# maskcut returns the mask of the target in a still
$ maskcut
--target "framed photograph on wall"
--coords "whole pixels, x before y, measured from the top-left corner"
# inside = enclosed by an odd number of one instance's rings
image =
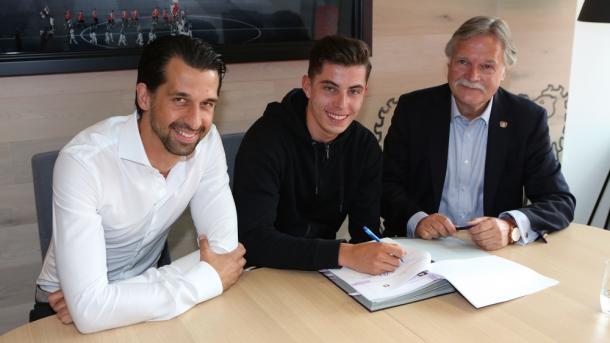
[[[305,59],[313,42],[326,35],[336,33],[362,39],[372,45],[372,0],[289,0],[282,1],[260,0],[225,1],[215,0],[170,0],[156,1],[144,0],[122,1],[96,0],[81,2],[62,0],[30,0],[12,1],[0,0],[0,5],[4,12],[0,16],[0,76],[26,75],[128,69],[135,68],[142,48],[160,36],[171,35],[186,35],[199,38],[212,44],[224,56],[226,63],[254,62]]]

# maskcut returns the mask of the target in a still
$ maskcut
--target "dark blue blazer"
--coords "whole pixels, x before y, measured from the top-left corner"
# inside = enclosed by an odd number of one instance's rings
[[[550,141],[546,110],[531,101],[500,88],[494,96],[488,131],[484,178],[484,215],[495,217],[505,211],[518,209],[528,217],[534,230],[543,233],[564,229],[573,219],[575,201],[561,172],[560,164],[553,155]],[[391,124],[384,142],[382,213],[386,236],[405,236],[407,220],[418,211],[433,213],[438,212],[446,173],[451,106],[451,91],[448,84],[416,91],[400,96]],[[524,205],[524,195],[530,201]]]

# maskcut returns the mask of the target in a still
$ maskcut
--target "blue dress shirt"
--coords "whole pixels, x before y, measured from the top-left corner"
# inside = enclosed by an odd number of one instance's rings
[[[451,115],[447,167],[444,185],[439,209],[439,213],[447,216],[455,226],[464,226],[470,220],[484,215],[483,205],[484,175],[489,121],[492,105],[493,97],[489,102],[483,113],[477,118],[470,120],[463,116],[459,111],[453,95],[451,101]],[[520,211],[513,210],[499,214],[501,219],[510,218],[514,219],[521,232],[521,238],[517,243],[524,245],[535,240],[539,235],[531,229],[530,220]],[[407,223],[407,237],[415,238],[415,230],[419,222],[429,214],[421,211],[414,214]]]

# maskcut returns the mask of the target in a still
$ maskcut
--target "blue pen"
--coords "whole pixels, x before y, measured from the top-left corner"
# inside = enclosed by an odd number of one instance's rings
[[[363,226],[363,230],[369,237],[377,242],[381,242],[381,241],[367,226]]]
[[[381,241],[367,226],[363,226],[363,231],[372,239],[377,242],[381,242]],[[401,262],[404,262],[402,258],[403,257],[399,258]]]

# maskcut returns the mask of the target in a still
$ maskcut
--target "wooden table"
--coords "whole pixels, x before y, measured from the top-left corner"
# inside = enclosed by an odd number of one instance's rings
[[[495,254],[528,266],[545,275],[560,280],[559,285],[529,296],[477,310],[456,293],[373,313],[369,312],[317,272],[288,271],[263,268],[244,273],[240,281],[223,295],[199,305],[182,315],[169,321],[144,323],[89,335],[78,334],[73,325],[63,325],[53,316],[17,328],[0,337],[0,342],[198,342],[411,342],[556,342],[610,342],[610,316],[600,312],[599,295],[604,260],[610,258],[610,232],[573,223],[568,229],[550,236],[548,244],[536,242],[527,247],[509,246]]]

